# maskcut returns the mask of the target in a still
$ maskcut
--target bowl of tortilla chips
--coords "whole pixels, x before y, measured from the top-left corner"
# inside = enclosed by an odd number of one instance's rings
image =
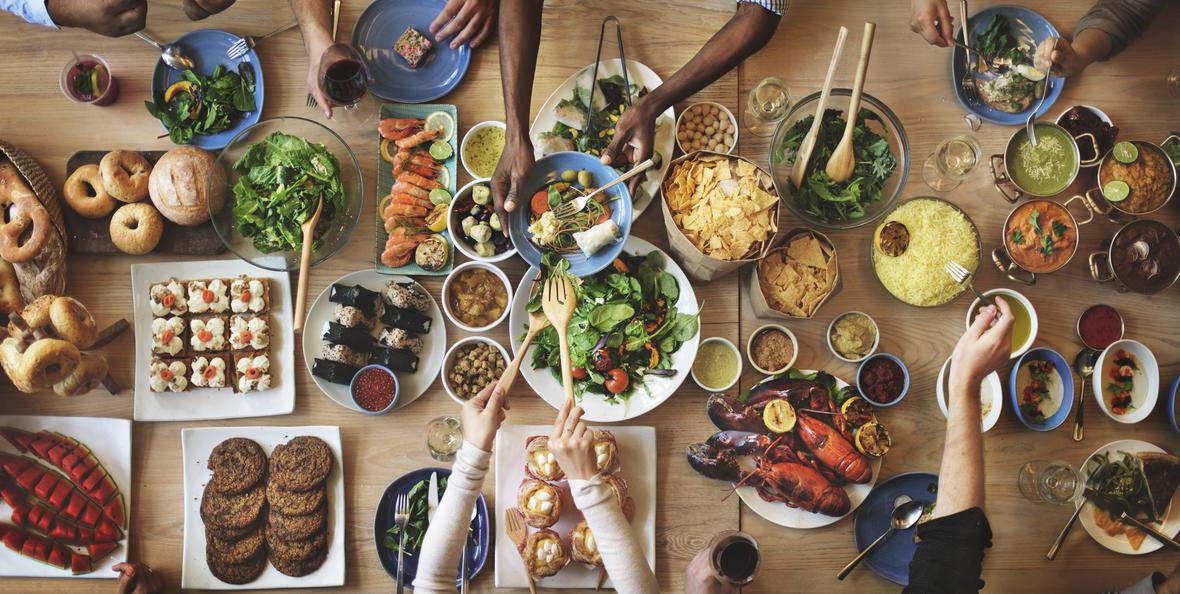
[[[772,250],[760,259],[750,275],[748,288],[755,316],[762,317],[792,319],[811,319],[828,299],[838,292],[841,285],[836,251],[833,243],[822,233],[803,228],[788,231]]]
[[[770,175],[751,161],[738,156],[707,151],[695,151],[672,161],[661,184],[662,206],[670,248],[688,275],[701,282],[714,280],[764,256],[772,244],[777,231],[780,200]]]

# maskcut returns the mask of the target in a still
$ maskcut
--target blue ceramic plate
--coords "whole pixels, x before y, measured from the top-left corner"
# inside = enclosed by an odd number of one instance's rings
[[[439,44],[427,28],[445,6],[445,0],[375,0],[360,15],[354,29],[352,41],[364,60],[371,79],[369,90],[378,96],[396,102],[417,103],[435,100],[449,93],[460,83],[469,66],[471,49],[465,44],[454,50],[449,45],[451,38]],[[394,45],[409,26],[432,41],[433,49],[417,69],[411,68],[405,60],[394,51]]]
[[[396,497],[400,494],[409,492],[412,487],[422,480],[429,481],[431,473],[438,473],[439,478],[449,477],[451,473],[450,469],[438,468],[422,468],[405,474],[393,481],[386,489],[379,502],[375,515],[374,526],[375,544],[380,561],[388,574],[396,579],[397,571],[397,553],[385,547],[383,543],[384,536],[389,528],[394,525],[394,505]],[[490,530],[487,504],[481,493],[476,503],[476,513],[467,550],[467,565],[470,579],[482,570],[487,560]],[[419,557],[416,549],[411,556],[408,548],[404,560],[404,584],[410,587],[416,574]],[[460,568],[456,567],[456,577]]]
[[[896,475],[875,487],[857,510],[854,521],[854,537],[857,550],[862,551],[889,528],[894,500],[898,495],[906,494],[916,501],[934,503],[936,495],[931,489],[937,487],[938,478],[935,474],[923,472],[910,472]],[[883,542],[865,561],[866,565],[882,578],[902,586],[908,585],[909,566],[917,547],[913,539],[916,528],[897,531]]]
[[[1060,36],[1059,32],[1049,21],[1039,14],[1025,7],[1012,5],[999,5],[982,10],[969,18],[969,28],[972,40],[985,29],[992,19],[993,15],[1000,14],[1008,18],[1015,35],[1031,41],[1032,46],[1047,38]],[[959,103],[970,112],[991,123],[1002,125],[1024,125],[1029,111],[1014,114],[995,109],[981,102],[975,102],[967,98],[960,83],[966,71],[965,60],[966,51],[956,46],[951,51],[951,84]],[[1037,114],[1038,118],[1047,113],[1062,91],[1064,84],[1064,78],[1051,76],[1047,78],[1049,86],[1047,91],[1048,95]],[[961,28],[955,31],[956,38],[962,40]],[[993,76],[988,73],[980,76]]]
[[[595,187],[602,186],[618,177],[619,173],[611,167],[603,164],[595,157],[579,152],[557,152],[538,160],[523,181],[517,207],[509,216],[509,235],[521,256],[530,266],[540,269],[542,252],[531,240],[532,235],[527,231],[531,218],[530,199],[536,192],[544,187],[550,173],[558,175],[565,170],[586,170],[591,173]],[[632,200],[624,182],[605,191],[618,198],[608,203],[611,209],[611,218],[619,228],[619,237],[617,241],[604,247],[588,259],[578,250],[564,256],[570,263],[569,273],[577,277],[589,276],[608,266],[621,252],[630,232],[632,217]]]
[[[240,63],[250,63],[255,75],[255,89],[254,94],[257,110],[244,114],[233,128],[212,135],[194,135],[190,145],[209,150],[217,150],[223,148],[243,130],[259,121],[264,101],[264,78],[258,55],[252,49],[240,58],[231,61],[225,53],[241,37],[224,31],[211,29],[199,29],[182,35],[175,41],[195,63],[195,69],[199,74],[208,75],[220,64],[231,70],[238,70]],[[156,101],[160,101],[165,91],[171,84],[180,80],[180,71],[172,69],[158,59],[153,74],[151,85],[151,94]]]
[[[1067,418],[1073,402],[1074,394],[1074,378],[1070,367],[1062,356],[1051,348],[1039,347],[1030,350],[1020,357],[1010,370],[1008,385],[1010,404],[1019,421],[1027,428],[1038,431],[1049,431],[1061,425]],[[1054,414],[1046,419],[1043,424],[1037,424],[1030,419],[1026,419],[1020,410],[1021,395],[1017,385],[1018,375],[1022,367],[1027,363],[1032,361],[1046,361],[1052,364],[1061,380],[1061,386],[1049,386],[1052,391],[1061,390],[1061,397],[1060,406]]]
[[[1177,403],[1178,392],[1180,392],[1180,375],[1178,375],[1171,384],[1165,413],[1168,417],[1168,421],[1171,427],[1180,434],[1180,424],[1178,424],[1176,407]]]

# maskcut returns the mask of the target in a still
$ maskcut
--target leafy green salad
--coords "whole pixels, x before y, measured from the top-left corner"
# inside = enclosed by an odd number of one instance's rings
[[[607,269],[576,282],[577,307],[568,329],[575,395],[580,398],[588,393],[602,394],[610,404],[626,400],[642,385],[646,391],[645,380],[647,376],[669,377],[677,374],[670,356],[698,334],[698,313],[681,313],[675,306],[679,300],[681,289],[677,281],[666,269],[666,259],[660,251],[654,249],[645,256],[622,254]],[[534,369],[548,368],[560,382],[560,352],[556,331],[550,326],[538,334],[534,341],[532,364]],[[557,254],[548,251],[544,256],[543,267],[551,274],[563,274],[569,262]],[[528,312],[541,310],[541,291],[536,291],[528,305]]]
[[[146,110],[154,117],[160,120],[168,131],[171,141],[177,144],[188,144],[194,135],[212,135],[229,129],[235,125],[243,114],[257,110],[254,94],[255,88],[255,75],[251,64],[243,61],[235,72],[219,64],[208,77],[191,70],[181,72],[180,80],[170,85],[156,101],[145,101]]]
[[[797,207],[822,222],[833,223],[864,218],[868,206],[881,200],[884,186],[897,167],[897,159],[891,150],[887,139],[873,131],[867,124],[872,121],[878,122],[884,129],[885,124],[878,115],[862,107],[853,134],[853,145],[856,165],[852,175],[845,183],[836,183],[826,173],[827,162],[843,136],[846,121],[841,111],[832,109],[826,110],[800,188],[790,188]],[[793,124],[774,151],[774,164],[793,165],[799,149],[813,122],[815,116],[807,116]]]
[[[405,546],[404,555],[413,556],[421,550],[423,540],[429,524],[428,517],[428,501],[429,479],[424,479],[414,484],[406,494],[409,501],[409,519],[405,528]],[[400,547],[401,531],[395,522],[386,531],[382,542],[384,547],[392,552],[397,553]],[[446,490],[449,477],[440,475],[437,479],[439,499],[441,499]],[[392,515],[392,506],[389,513]],[[469,526],[469,536],[471,530]]]
[[[322,231],[337,213],[344,209],[344,195],[337,158],[323,145],[280,132],[273,132],[262,141],[251,145],[234,165],[234,171],[241,175],[233,187],[235,199],[233,210],[236,227],[242,236],[251,239],[255,248],[264,253],[279,251],[299,251],[302,245],[302,224],[314,214],[319,196],[323,195],[324,204],[312,248],[319,249]]]

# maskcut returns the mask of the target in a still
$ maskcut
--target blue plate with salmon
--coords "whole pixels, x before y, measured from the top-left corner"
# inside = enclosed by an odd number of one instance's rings
[[[449,93],[461,82],[469,67],[472,49],[465,43],[455,50],[450,47],[450,39],[440,42],[430,33],[428,27],[446,5],[445,0],[375,0],[362,12],[353,30],[352,44],[360,53],[372,80],[368,87],[374,94],[387,100],[404,103],[420,103],[435,100]],[[395,49],[409,28],[413,30],[409,35],[422,56],[415,67]],[[429,49],[424,49],[423,39],[429,44]]]
[[[909,472],[896,475],[876,486],[857,510],[854,522],[854,537],[857,551],[862,551],[889,529],[895,500],[899,495],[907,495],[913,500],[930,504],[924,511],[923,518],[929,517],[937,496],[938,475],[922,472]],[[915,538],[916,527],[894,532],[863,561],[874,573],[887,580],[902,586],[908,585],[909,565],[917,549]]]

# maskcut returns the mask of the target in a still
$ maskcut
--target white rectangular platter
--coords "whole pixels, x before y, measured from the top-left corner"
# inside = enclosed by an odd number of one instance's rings
[[[224,427],[186,428],[182,430],[181,439],[184,483],[184,531],[181,586],[185,589],[238,590],[253,589],[326,587],[343,586],[345,581],[345,502],[340,431],[338,426],[277,427]],[[304,577],[287,576],[268,564],[259,578],[250,583],[238,586],[225,583],[213,576],[207,566],[205,550],[205,527],[200,515],[200,503],[205,485],[212,478],[206,462],[214,447],[221,442],[232,437],[244,437],[256,441],[269,457],[276,446],[302,435],[318,437],[329,445],[335,458],[332,472],[327,479],[329,547],[327,556],[320,568]]]
[[[9,426],[35,433],[44,430],[65,434],[85,444],[105,467],[123,495],[128,522],[125,534],[129,536],[132,512],[131,449],[131,420],[115,418],[40,416],[12,416],[0,416],[0,426]],[[26,557],[0,546],[0,576],[10,577],[85,578],[112,579],[119,575],[110,568],[126,560],[128,538],[125,536],[121,544],[90,573],[73,576],[69,570],[59,569]],[[13,454],[20,452],[6,440],[0,438],[0,451]],[[0,500],[0,517],[6,521],[11,517],[12,509]],[[49,462],[38,460],[44,466],[54,468]],[[35,458],[31,453],[24,456]]]
[[[205,420],[267,416],[289,414],[294,411],[295,391],[293,319],[289,277],[287,273],[263,269],[240,260],[212,260],[202,261],[137,264],[131,266],[133,301],[133,330],[135,337],[134,420],[139,421]],[[269,279],[272,375],[275,380],[273,389],[245,394],[236,393],[231,389],[193,388],[185,392],[155,393],[148,386],[148,371],[151,360],[151,326],[153,317],[149,302],[150,285],[174,278],[181,280],[230,279],[241,275]]]
[[[507,425],[501,426],[497,434],[495,449],[495,514],[493,522],[497,532],[495,540],[495,587],[500,588],[527,588],[527,578],[521,556],[507,534],[503,520],[507,508],[515,507],[518,487],[525,477],[524,440],[533,435],[550,435],[553,426],[543,425]],[[619,450],[622,477],[627,481],[630,495],[636,502],[631,524],[648,564],[654,570],[655,562],[656,458],[656,428],[648,426],[601,426],[596,428],[608,430],[614,433]],[[572,562],[555,576],[538,581],[538,589],[565,588],[595,588],[599,571],[576,562]],[[561,518],[551,529],[566,539],[569,532],[584,518],[573,504],[567,487],[562,484],[563,510]],[[608,579],[605,587],[611,587]]]

